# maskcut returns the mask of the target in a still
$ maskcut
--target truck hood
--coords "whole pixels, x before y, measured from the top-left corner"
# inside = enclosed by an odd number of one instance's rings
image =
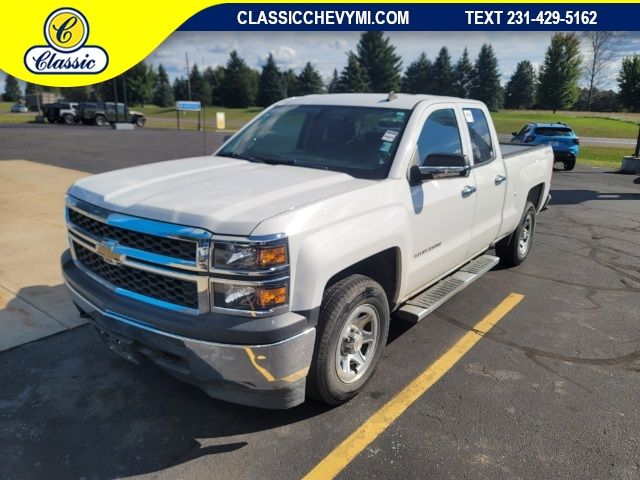
[[[218,234],[239,235],[249,235],[259,223],[266,219],[298,207],[375,183],[370,180],[355,179],[347,174],[293,166],[254,163],[222,157],[208,156],[169,161],[119,170],[83,178],[71,186],[68,193],[77,198],[119,213],[188,226],[203,228]]]

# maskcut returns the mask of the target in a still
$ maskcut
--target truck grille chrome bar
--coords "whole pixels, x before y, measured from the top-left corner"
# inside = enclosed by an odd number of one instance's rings
[[[120,294],[160,307],[196,315],[210,310],[208,269],[211,233],[204,230],[127,216],[100,208],[68,195],[66,215],[70,247],[75,263],[86,273],[99,282]]]

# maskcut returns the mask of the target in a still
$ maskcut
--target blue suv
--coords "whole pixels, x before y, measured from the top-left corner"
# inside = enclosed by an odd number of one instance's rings
[[[575,166],[577,157],[580,151],[579,140],[572,128],[566,124],[560,123],[531,123],[526,125],[518,132],[513,132],[511,142],[524,144],[539,145],[543,144],[551,146],[554,153],[555,162],[563,162],[565,170],[572,170]]]

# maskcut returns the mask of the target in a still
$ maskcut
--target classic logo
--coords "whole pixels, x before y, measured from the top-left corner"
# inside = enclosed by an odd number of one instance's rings
[[[95,74],[104,71],[108,64],[108,56],[105,50],[98,46],[85,45],[89,35],[89,25],[84,15],[77,10],[70,8],[61,8],[51,13],[45,21],[44,34],[48,46],[34,46],[25,53],[24,62],[28,70],[37,74]]]
[[[123,260],[124,256],[114,252],[114,248],[116,247],[116,244],[112,245],[108,245],[98,244],[96,247],[96,253],[102,257],[105,262],[114,265]]]

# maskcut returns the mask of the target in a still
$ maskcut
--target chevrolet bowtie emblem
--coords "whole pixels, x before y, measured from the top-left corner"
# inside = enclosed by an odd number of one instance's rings
[[[115,245],[104,245],[100,244],[96,246],[96,253],[102,257],[104,261],[110,264],[115,264],[119,261],[123,260],[124,256],[120,254],[114,252]]]

